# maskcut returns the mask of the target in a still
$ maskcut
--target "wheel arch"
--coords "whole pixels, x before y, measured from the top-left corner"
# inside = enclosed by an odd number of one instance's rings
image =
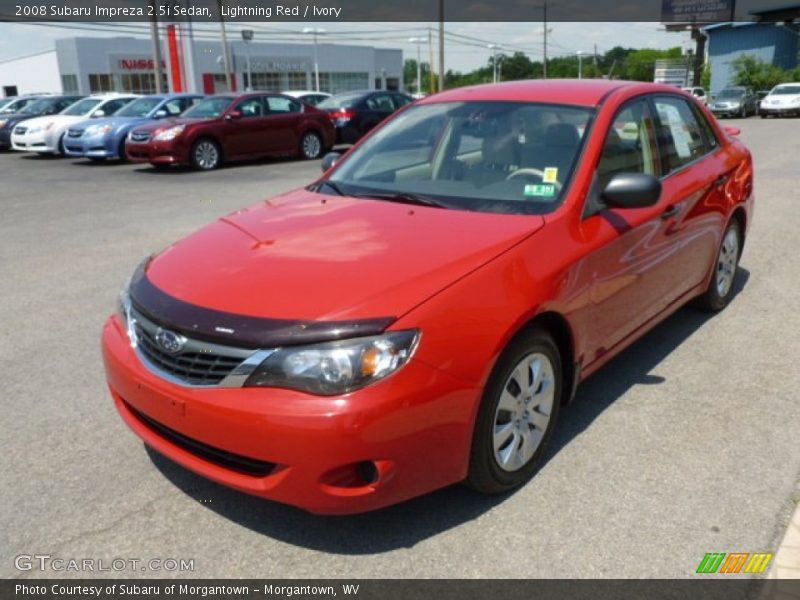
[[[537,314],[525,323],[515,334],[512,339],[524,332],[534,329],[542,330],[551,335],[559,351],[562,361],[562,382],[564,393],[562,397],[562,404],[569,404],[573,400],[577,387],[580,370],[575,357],[575,343],[573,330],[567,319],[559,312],[549,310]]]
[[[746,237],[747,225],[747,213],[743,205],[739,204],[733,211],[730,218],[730,221],[736,220],[739,224],[740,242],[740,254],[743,251]]]

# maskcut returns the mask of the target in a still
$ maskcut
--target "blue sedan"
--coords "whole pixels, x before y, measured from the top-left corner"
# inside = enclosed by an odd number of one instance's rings
[[[75,157],[83,157],[98,161],[109,159],[126,160],[125,145],[127,135],[131,129],[152,120],[177,116],[204,96],[195,94],[168,94],[164,95],[149,95],[138,99],[125,106],[109,117],[92,119],[80,122],[69,128],[64,138],[65,155]]]

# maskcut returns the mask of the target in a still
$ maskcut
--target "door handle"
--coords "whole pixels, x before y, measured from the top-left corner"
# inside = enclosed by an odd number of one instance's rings
[[[730,177],[730,174],[724,174],[719,177],[715,180],[713,185],[716,187],[720,187],[726,183]]]
[[[669,205],[662,214],[661,218],[665,220],[675,216],[680,212],[680,205]]]

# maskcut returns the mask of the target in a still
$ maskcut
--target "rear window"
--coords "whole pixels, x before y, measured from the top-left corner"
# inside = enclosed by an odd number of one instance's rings
[[[326,99],[321,102],[317,105],[318,108],[323,109],[353,108],[363,97],[363,94],[339,94]]]

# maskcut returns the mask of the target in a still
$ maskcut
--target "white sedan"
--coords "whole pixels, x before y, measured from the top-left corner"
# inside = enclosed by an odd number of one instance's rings
[[[774,116],[792,115],[796,116],[800,115],[800,83],[786,83],[778,85],[771,90],[768,95],[761,100],[759,111],[762,118],[765,118],[771,115]]]
[[[11,136],[11,145],[14,150],[34,152],[41,154],[59,154],[64,155],[63,138],[69,126],[89,118],[95,118],[111,115],[138,96],[130,94],[104,94],[90,96],[82,99],[69,106],[60,113],[55,115],[44,116],[24,121],[15,127]]]

